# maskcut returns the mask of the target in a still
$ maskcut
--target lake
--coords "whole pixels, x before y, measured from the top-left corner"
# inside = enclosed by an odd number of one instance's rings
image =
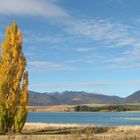
[[[72,123],[81,124],[88,124],[105,125],[115,126],[118,125],[140,125],[140,112],[110,112],[105,113],[95,112],[97,113],[89,112],[85,112],[87,113],[81,112],[61,112],[63,113],[57,112],[52,112],[54,113],[46,112],[29,112],[27,120],[27,122],[33,122],[50,123],[64,123],[69,124],[67,123],[74,124]]]

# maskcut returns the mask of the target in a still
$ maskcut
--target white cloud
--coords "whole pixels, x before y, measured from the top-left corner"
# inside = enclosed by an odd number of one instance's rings
[[[125,57],[118,57],[114,58],[108,61],[109,62],[110,61],[111,62],[120,63],[127,62],[129,60]]]
[[[81,82],[75,83],[51,83],[53,84],[49,83],[33,83],[29,86],[34,89],[35,88],[51,89],[61,89],[65,88],[69,89],[73,88],[71,89],[77,89],[75,88],[80,89],[81,87],[84,88],[94,88],[94,90],[99,87],[99,88],[104,87],[108,88],[113,87],[113,88],[124,87],[122,88],[131,87],[129,86],[139,88],[140,82],[140,80],[130,80],[126,81],[120,81],[112,83],[110,82],[101,82],[103,81],[97,82],[85,82],[79,83]]]
[[[79,47],[73,49],[78,52],[85,52],[94,51],[95,49],[96,48],[83,47],[77,48]]]
[[[140,69],[140,45],[135,45],[137,46],[134,46],[130,48],[126,49],[121,53],[120,53],[118,57],[117,56],[113,56],[113,54],[109,59],[108,57],[105,61],[108,65],[110,68],[121,69],[119,70],[124,69],[131,69],[133,70]]]
[[[120,23],[106,20],[73,20],[70,22],[65,24],[68,24],[67,31],[70,33],[76,36],[83,38],[83,37],[96,41],[100,42],[104,48],[104,49],[108,49],[110,52],[114,52],[114,54],[106,51],[103,55],[104,58],[100,57],[101,56],[100,52],[96,51],[96,53],[99,53],[94,55],[99,55],[99,57],[100,58],[89,59],[91,60],[86,59],[83,61],[88,62],[99,62],[106,66],[107,68],[120,69],[125,69],[132,68],[130,69],[136,68],[140,68],[139,62],[140,60],[140,39],[139,41],[140,32],[135,29],[134,27],[125,25]],[[120,52],[120,48],[119,51],[118,52],[112,51],[118,48],[122,47],[123,48]],[[82,48],[81,50],[77,48],[75,49],[80,52],[82,52]],[[98,49],[97,47],[94,49]]]
[[[63,29],[67,31],[67,33],[74,36],[76,41],[76,38],[87,38],[93,41],[97,41],[102,43],[109,48],[112,49],[120,47],[125,47],[126,49],[117,57],[112,55],[111,57],[107,54],[105,54],[104,58],[96,58],[91,60],[89,59],[83,59],[87,62],[100,61],[102,61],[108,64],[108,66],[116,68],[118,68],[139,67],[138,62],[139,60],[140,62],[140,42],[138,36],[140,36],[140,32],[139,31],[135,32],[133,28],[129,26],[113,21],[106,20],[82,19],[78,19],[74,17],[71,16],[66,10],[62,8],[57,4],[58,0],[0,0],[0,14],[7,15],[16,15],[20,16],[24,15],[29,16],[38,16],[49,17],[54,19],[55,17],[55,23],[61,25],[59,26],[63,26]],[[40,35],[34,34],[36,35],[27,36],[24,41],[37,42],[47,42],[53,44],[64,43],[63,41],[67,38],[63,36],[58,36]],[[47,62],[43,61],[45,62],[31,62],[30,65],[35,66],[39,65],[41,67],[45,67],[45,69],[54,69],[56,68],[60,70],[73,69],[73,68],[66,66],[63,64],[59,64],[51,62]],[[86,47],[82,47],[72,48],[72,50],[79,52],[88,52],[93,50],[96,48],[89,48],[85,46]],[[65,17],[68,19],[67,20],[60,18],[61,17]],[[74,41],[72,38],[71,42]]]
[[[96,41],[100,41],[106,45],[106,46],[114,48],[118,47],[131,46],[137,46],[140,42],[138,38],[135,36],[140,35],[140,32],[139,32],[135,35],[133,35],[133,29],[131,29],[131,27],[115,22],[113,22],[105,20],[74,20],[74,19],[68,22],[65,22],[66,26],[67,24],[67,28],[66,30],[70,33],[74,35],[78,36],[78,35],[86,37]]]
[[[30,67],[32,71],[33,69],[34,71],[34,69],[42,71],[48,71],[52,70],[59,71],[74,71],[75,69],[76,68],[67,65],[54,62],[46,61],[30,61],[32,62],[28,62],[29,69]]]
[[[22,16],[20,15],[35,16],[52,17],[66,17],[68,16],[65,10],[56,5],[55,2],[53,2],[46,0],[47,1],[41,0],[0,0],[0,14],[9,15],[17,15]]]
[[[85,87],[83,88],[91,87],[89,88],[94,87],[107,87],[111,86],[111,83],[105,82],[86,82],[88,83],[84,82],[82,83],[70,83],[66,84],[62,83],[57,84],[59,83],[55,84],[56,83],[52,84],[48,84],[40,83],[32,84],[31,87],[34,88],[34,87],[39,88],[76,88]]]
[[[64,41],[64,37],[63,37],[60,35],[50,35],[44,34],[40,35],[36,33],[36,34],[31,33],[29,34],[25,34],[24,37],[25,35],[24,40],[25,42],[30,44],[31,43],[37,43],[35,42],[41,43],[39,42],[43,43],[47,43],[54,44],[62,43]]]
[[[0,0],[0,14],[9,15],[15,15],[22,16],[20,15],[34,16],[38,16],[49,17],[53,18],[58,17],[56,21],[56,24],[61,24],[62,26],[65,25],[64,27],[68,32],[73,34],[77,36],[82,36],[87,37],[93,40],[100,41],[111,47],[117,48],[115,47],[129,46],[127,45],[133,46],[137,46],[140,42],[134,35],[133,37],[130,27],[129,27],[117,22],[113,22],[105,20],[97,20],[87,19],[89,20],[83,19],[78,19],[74,17],[71,16],[65,9],[61,8],[62,7],[57,4],[58,0],[8,0]],[[38,39],[38,41],[48,41],[48,38],[43,37]],[[60,19],[60,17],[67,17],[67,20],[63,19]],[[55,42],[59,41],[56,39],[51,41]],[[121,1],[122,3],[122,0],[118,0]],[[79,51],[83,52],[80,50],[79,50]]]
[[[124,84],[127,86],[138,86],[138,88],[140,84],[140,80],[130,80],[132,81],[128,81]]]

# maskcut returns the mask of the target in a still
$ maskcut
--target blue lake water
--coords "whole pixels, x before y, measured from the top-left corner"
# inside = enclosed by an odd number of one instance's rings
[[[140,125],[140,112],[118,112],[100,113],[93,113],[91,112],[87,113],[65,112],[61,113],[55,112],[56,113],[40,112],[29,112],[27,120],[27,122],[34,122],[51,123],[64,123],[69,124],[67,123],[74,124],[72,123],[81,124],[88,124],[105,125],[112,125],[110,126],[117,125]]]

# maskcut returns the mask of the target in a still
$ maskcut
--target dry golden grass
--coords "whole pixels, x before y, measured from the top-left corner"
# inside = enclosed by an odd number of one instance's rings
[[[110,104],[82,104],[90,107],[94,107],[99,106],[97,107],[102,106],[106,106]]]
[[[111,132],[117,133],[115,132],[119,133],[117,132],[130,133],[140,133],[140,126],[117,126],[119,127],[115,127],[111,129],[108,130]]]
[[[69,111],[73,112],[74,110],[74,105],[57,105],[55,106],[30,106],[29,109],[30,112],[62,112]]]
[[[66,111],[74,112],[74,109],[75,105],[54,105],[52,106],[29,106],[29,111],[32,112],[66,112],[64,111],[68,112]],[[107,104],[84,104],[82,105],[87,105],[92,107],[95,106],[104,106]]]
[[[26,124],[22,133],[23,134],[18,135],[14,135],[8,136],[7,135],[3,136],[1,134],[0,139],[1,140],[140,140],[140,126],[124,126],[108,127],[102,126],[88,125],[70,124],[55,124],[37,123],[26,123]]]

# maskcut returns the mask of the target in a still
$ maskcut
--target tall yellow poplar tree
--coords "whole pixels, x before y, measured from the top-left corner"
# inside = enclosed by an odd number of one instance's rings
[[[13,22],[12,24],[7,27],[4,40],[2,43],[2,54],[0,58],[0,131],[1,133],[12,132],[10,131],[17,132],[21,132],[22,129],[26,120],[26,118],[28,111],[28,73],[26,70],[26,60],[23,54],[22,49],[22,34],[20,30],[16,24],[16,22]]]

